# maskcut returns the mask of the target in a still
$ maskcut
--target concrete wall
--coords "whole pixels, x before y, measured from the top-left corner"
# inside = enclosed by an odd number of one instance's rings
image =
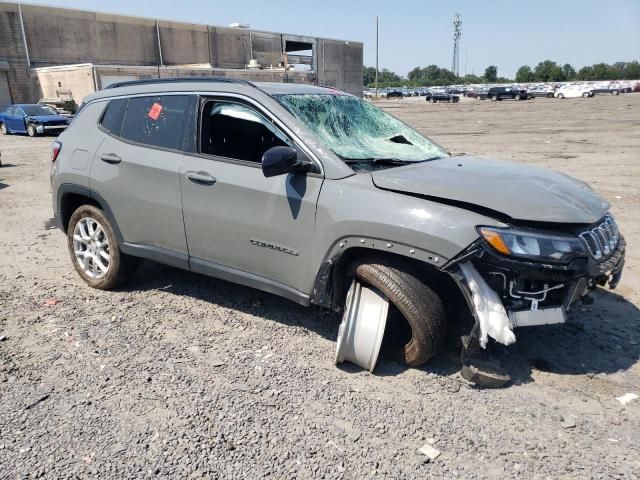
[[[36,93],[29,72],[29,68],[23,43],[19,20],[18,8],[17,4],[0,3],[0,59],[8,62],[10,68],[7,72],[10,93],[14,102],[20,102],[30,98]]]
[[[319,85],[333,86],[354,94],[361,95],[363,87],[363,45],[358,43],[324,39],[318,39],[317,58],[317,76]]]
[[[314,50],[313,60],[307,60],[317,75],[318,83],[332,85],[358,95],[362,93],[362,43],[322,39],[277,33],[164,21],[150,19],[31,5],[21,5],[27,46],[32,68],[87,63],[98,65],[165,66],[192,64],[208,64],[215,68],[244,70],[252,56],[264,67],[276,66],[283,60],[282,51],[287,40],[308,42]],[[36,101],[41,96],[40,87],[32,80],[39,75],[31,75],[21,30],[17,4],[0,2],[0,59],[10,63],[9,81],[14,101]]]
[[[155,20],[121,16],[29,5],[22,5],[24,25],[32,66],[40,66],[90,62],[108,64],[155,65],[159,63],[159,55]]]

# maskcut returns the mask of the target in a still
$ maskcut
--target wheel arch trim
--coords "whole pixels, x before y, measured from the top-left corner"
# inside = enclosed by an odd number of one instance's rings
[[[335,309],[340,309],[340,300],[341,280],[336,272],[344,267],[344,259],[349,258],[370,252],[381,252],[392,255],[406,258],[423,263],[435,268],[440,269],[450,260],[437,253],[391,240],[364,236],[350,235],[341,237],[332,244],[316,272],[315,278],[311,295],[311,303]]]

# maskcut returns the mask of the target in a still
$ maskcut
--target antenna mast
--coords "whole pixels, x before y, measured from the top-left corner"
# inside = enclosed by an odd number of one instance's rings
[[[461,28],[462,22],[460,14],[456,13],[454,17],[453,24],[453,48],[452,71],[458,78],[459,74],[459,44],[462,33],[462,29]]]

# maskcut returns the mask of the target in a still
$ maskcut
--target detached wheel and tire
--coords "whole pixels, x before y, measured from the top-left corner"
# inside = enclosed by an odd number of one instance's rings
[[[28,136],[33,137],[37,136],[37,131],[35,125],[31,124],[28,124],[27,128],[27,132]]]
[[[414,266],[408,262],[400,261],[374,255],[363,259],[352,265],[351,271],[356,279],[375,288],[387,297],[389,301],[402,316],[411,330],[410,340],[403,347],[400,360],[408,366],[417,367],[426,363],[434,356],[445,337],[446,331],[446,313],[440,297],[420,278],[420,274]],[[387,323],[387,330],[401,327],[392,321]]]
[[[120,250],[113,228],[102,210],[90,205],[82,205],[72,215],[67,230],[68,248],[74,268],[83,280],[91,287],[104,290],[112,289],[123,283],[131,277],[135,271],[138,262],[136,258],[123,254]]]

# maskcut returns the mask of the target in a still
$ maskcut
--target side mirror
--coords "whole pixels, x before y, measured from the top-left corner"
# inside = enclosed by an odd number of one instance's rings
[[[296,150],[287,146],[277,146],[269,149],[263,154],[261,162],[262,166],[262,170],[265,177],[270,177],[292,173],[301,173],[308,172],[311,168],[313,164],[306,160],[299,160],[298,155]]]

